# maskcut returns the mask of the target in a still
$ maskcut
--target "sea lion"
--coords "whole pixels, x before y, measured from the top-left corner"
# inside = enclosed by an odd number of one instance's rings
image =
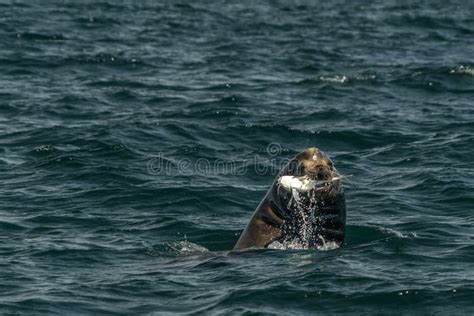
[[[258,206],[245,229],[233,249],[238,250],[249,248],[276,248],[280,249],[295,248],[309,249],[307,248],[330,249],[339,247],[343,244],[346,218],[346,211],[345,198],[341,182],[341,178],[329,157],[316,148],[308,148],[294,157],[282,170],[276,178],[265,196]]]

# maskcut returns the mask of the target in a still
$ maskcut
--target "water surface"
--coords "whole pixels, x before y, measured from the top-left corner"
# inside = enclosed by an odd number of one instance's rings
[[[177,1],[4,1],[0,3],[0,314],[157,314],[168,313],[361,314],[472,314],[474,310],[474,211],[472,162],[474,139],[474,7],[468,2],[419,1],[411,4],[388,1],[316,3],[312,1],[181,2]],[[353,175],[345,181],[348,214],[345,246],[335,251],[306,250],[229,252],[277,173],[274,166],[309,146],[317,146],[331,156],[342,175]],[[230,164],[234,169],[199,169],[203,160],[211,166]]]

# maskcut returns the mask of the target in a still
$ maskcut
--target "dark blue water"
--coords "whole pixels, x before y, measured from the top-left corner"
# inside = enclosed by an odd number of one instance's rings
[[[419,1],[404,4],[394,1],[247,1],[243,2],[111,1],[1,1],[0,12],[0,314],[151,314],[174,313],[221,314],[424,314],[474,314],[474,170],[474,7],[471,2]],[[328,153],[344,176],[348,211],[345,246],[333,251],[299,250],[254,250],[235,254],[230,251],[276,174],[280,162],[313,145]]]

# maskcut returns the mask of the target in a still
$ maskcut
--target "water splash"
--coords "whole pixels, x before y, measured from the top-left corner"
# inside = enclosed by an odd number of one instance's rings
[[[208,249],[199,245],[185,240],[186,241],[178,241],[170,243],[167,246],[168,251],[178,256],[183,256],[196,255],[208,253],[209,251]]]
[[[324,200],[318,199],[317,192],[324,189],[327,189],[331,182],[339,180],[344,177],[338,176],[328,180],[312,180],[305,176],[304,177],[282,176],[279,180],[279,184],[290,192],[291,194],[286,207],[294,212],[293,216],[296,220],[296,223],[289,223],[287,228],[294,233],[295,237],[292,239],[280,241],[276,241],[267,246],[271,249],[307,249],[316,247],[319,250],[332,250],[340,247],[339,243],[326,240],[319,232],[320,227],[324,224],[324,219],[317,215],[318,208],[324,207]],[[313,242],[317,240],[316,244]]]
[[[294,241],[283,241],[285,242],[274,241],[270,244],[268,245],[268,249],[283,250],[304,250],[309,248],[304,244],[300,242],[296,241],[292,240]],[[317,244],[316,249],[320,251],[325,251],[334,250],[340,248],[340,244],[336,242],[332,241],[325,241],[323,237],[319,235],[320,238],[324,241],[322,245],[318,245]]]
[[[197,244],[185,240],[183,241],[177,241],[155,245],[147,247],[146,253],[151,256],[156,257],[182,257],[196,255],[202,255],[211,252],[206,248]]]

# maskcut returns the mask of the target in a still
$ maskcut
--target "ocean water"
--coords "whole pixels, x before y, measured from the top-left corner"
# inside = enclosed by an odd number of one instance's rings
[[[166,314],[293,314],[472,315],[474,311],[474,147],[474,4],[467,1],[173,1],[0,1],[0,315]],[[328,153],[345,179],[347,224],[345,246],[336,250],[270,250],[230,251],[284,161],[305,148],[314,146]]]

